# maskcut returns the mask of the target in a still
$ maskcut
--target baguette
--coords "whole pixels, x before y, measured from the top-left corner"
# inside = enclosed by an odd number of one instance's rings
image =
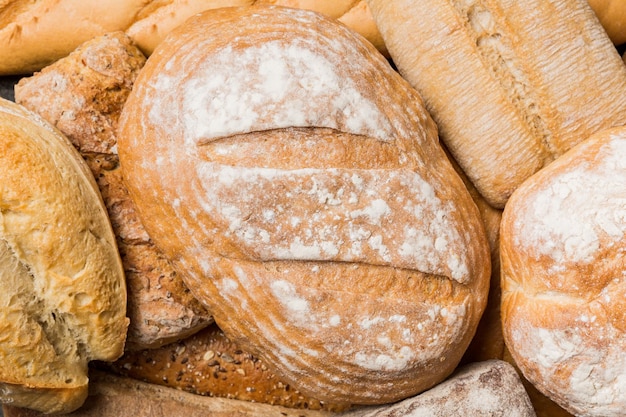
[[[91,0],[44,0],[40,1],[6,0],[0,3],[0,58],[0,75],[29,74],[38,71],[69,54],[85,42],[111,32],[126,31],[136,44],[146,55],[150,55],[158,43],[173,29],[195,14],[210,9],[224,7],[249,6],[254,4],[256,0],[117,0],[106,2]],[[386,54],[386,48],[364,1],[343,0],[339,1],[310,1],[274,0],[262,2],[281,4],[327,12],[363,35],[380,49],[381,53]]]

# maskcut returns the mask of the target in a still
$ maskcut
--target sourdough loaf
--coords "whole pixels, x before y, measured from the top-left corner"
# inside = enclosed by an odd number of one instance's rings
[[[207,305],[225,334],[247,351],[262,359],[280,378],[307,395],[334,403],[383,403],[407,397],[435,385],[454,370],[473,335],[486,302],[490,270],[489,247],[476,205],[438,143],[436,127],[417,94],[373,47],[344,26],[317,13],[288,8],[254,6],[207,11],[170,34],[149,59],[138,78],[121,115],[118,145],[123,175],[143,223],[153,240],[182,272],[190,290]]]
[[[418,9],[411,0],[367,0],[378,28],[399,71],[423,96],[428,109],[438,125],[441,138],[470,179],[491,205],[502,208],[510,195],[519,184],[595,131],[626,123],[626,67],[586,0],[511,0],[467,1],[433,0],[421,2]]]
[[[208,9],[224,7],[247,6],[254,4],[256,0],[117,0],[105,2],[90,0],[45,0],[39,1],[5,0],[0,3],[0,58],[0,75],[15,74],[28,74],[41,69],[57,60],[66,56],[83,43],[110,32],[126,31],[145,54],[149,55],[167,33],[193,15]],[[364,36],[380,49],[381,53],[386,54],[384,44],[364,1],[344,0],[337,1],[275,0],[262,0],[263,3],[275,3],[327,12]]]
[[[87,394],[87,365],[90,360],[114,360],[122,355],[128,323],[126,313],[126,290],[124,275],[115,240],[100,194],[85,162],[62,134],[33,113],[14,103],[0,99],[0,222],[0,280],[2,284],[0,299],[0,401],[45,412],[66,412],[80,407]]]
[[[526,377],[541,391],[575,415],[611,417],[623,415],[626,405],[626,336],[624,327],[626,260],[626,128],[622,127],[598,132],[532,177],[515,192],[504,210],[501,231],[501,254],[503,283],[502,312],[505,340],[513,358]]]

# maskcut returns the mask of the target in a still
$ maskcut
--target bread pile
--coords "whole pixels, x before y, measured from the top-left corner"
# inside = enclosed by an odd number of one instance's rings
[[[6,74],[42,70],[15,85],[16,104],[2,102],[1,137],[10,181],[2,181],[0,276],[12,291],[4,297],[2,360],[9,364],[2,375],[4,412],[9,417],[71,412],[75,416],[134,415],[296,415],[349,417],[415,415],[618,416],[626,406],[623,327],[625,202],[626,67],[617,50],[619,9],[609,3],[557,0],[426,2],[417,11],[411,1],[365,1],[332,4],[302,1],[242,2],[125,2],[82,40],[64,33],[45,55],[24,46],[51,29],[47,20],[86,12],[71,2],[8,3],[0,9],[12,33]],[[38,143],[39,152],[18,151],[25,142]]]

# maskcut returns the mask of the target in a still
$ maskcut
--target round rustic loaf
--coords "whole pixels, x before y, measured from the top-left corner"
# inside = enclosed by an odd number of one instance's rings
[[[504,210],[501,231],[502,315],[505,340],[513,358],[526,377],[541,391],[575,415],[611,417],[623,415],[626,405],[626,320],[626,127],[598,132],[532,177],[515,192]]]
[[[87,364],[92,360],[113,361],[123,354],[128,323],[126,316],[126,289],[123,269],[110,223],[94,179],[85,162],[62,134],[33,113],[14,103],[0,99],[0,238],[0,401],[49,413],[69,412],[79,407],[86,398],[88,385]]]
[[[418,95],[390,66],[374,47],[343,25],[314,12],[287,8],[257,7],[214,10],[196,16],[165,39],[143,67],[121,115],[118,141],[120,162],[128,188],[147,232],[183,274],[190,290],[209,307],[222,331],[243,349],[263,359],[280,378],[311,397],[335,403],[382,403],[409,397],[440,382],[454,370],[473,335],[487,300],[490,270],[489,246],[477,207],[438,143],[436,127]]]

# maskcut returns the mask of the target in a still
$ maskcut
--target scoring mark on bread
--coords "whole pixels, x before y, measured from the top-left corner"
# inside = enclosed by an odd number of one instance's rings
[[[480,0],[452,0],[452,4],[463,21],[468,35],[474,39],[477,52],[483,61],[486,68],[488,68],[506,93],[510,104],[515,108],[518,116],[532,133],[532,137],[537,138],[537,145],[543,149],[544,164],[552,160],[557,151],[552,141],[552,134],[545,119],[545,109],[541,108],[541,101],[528,73],[528,69],[522,61],[508,36],[503,14],[491,5],[487,6]]]

